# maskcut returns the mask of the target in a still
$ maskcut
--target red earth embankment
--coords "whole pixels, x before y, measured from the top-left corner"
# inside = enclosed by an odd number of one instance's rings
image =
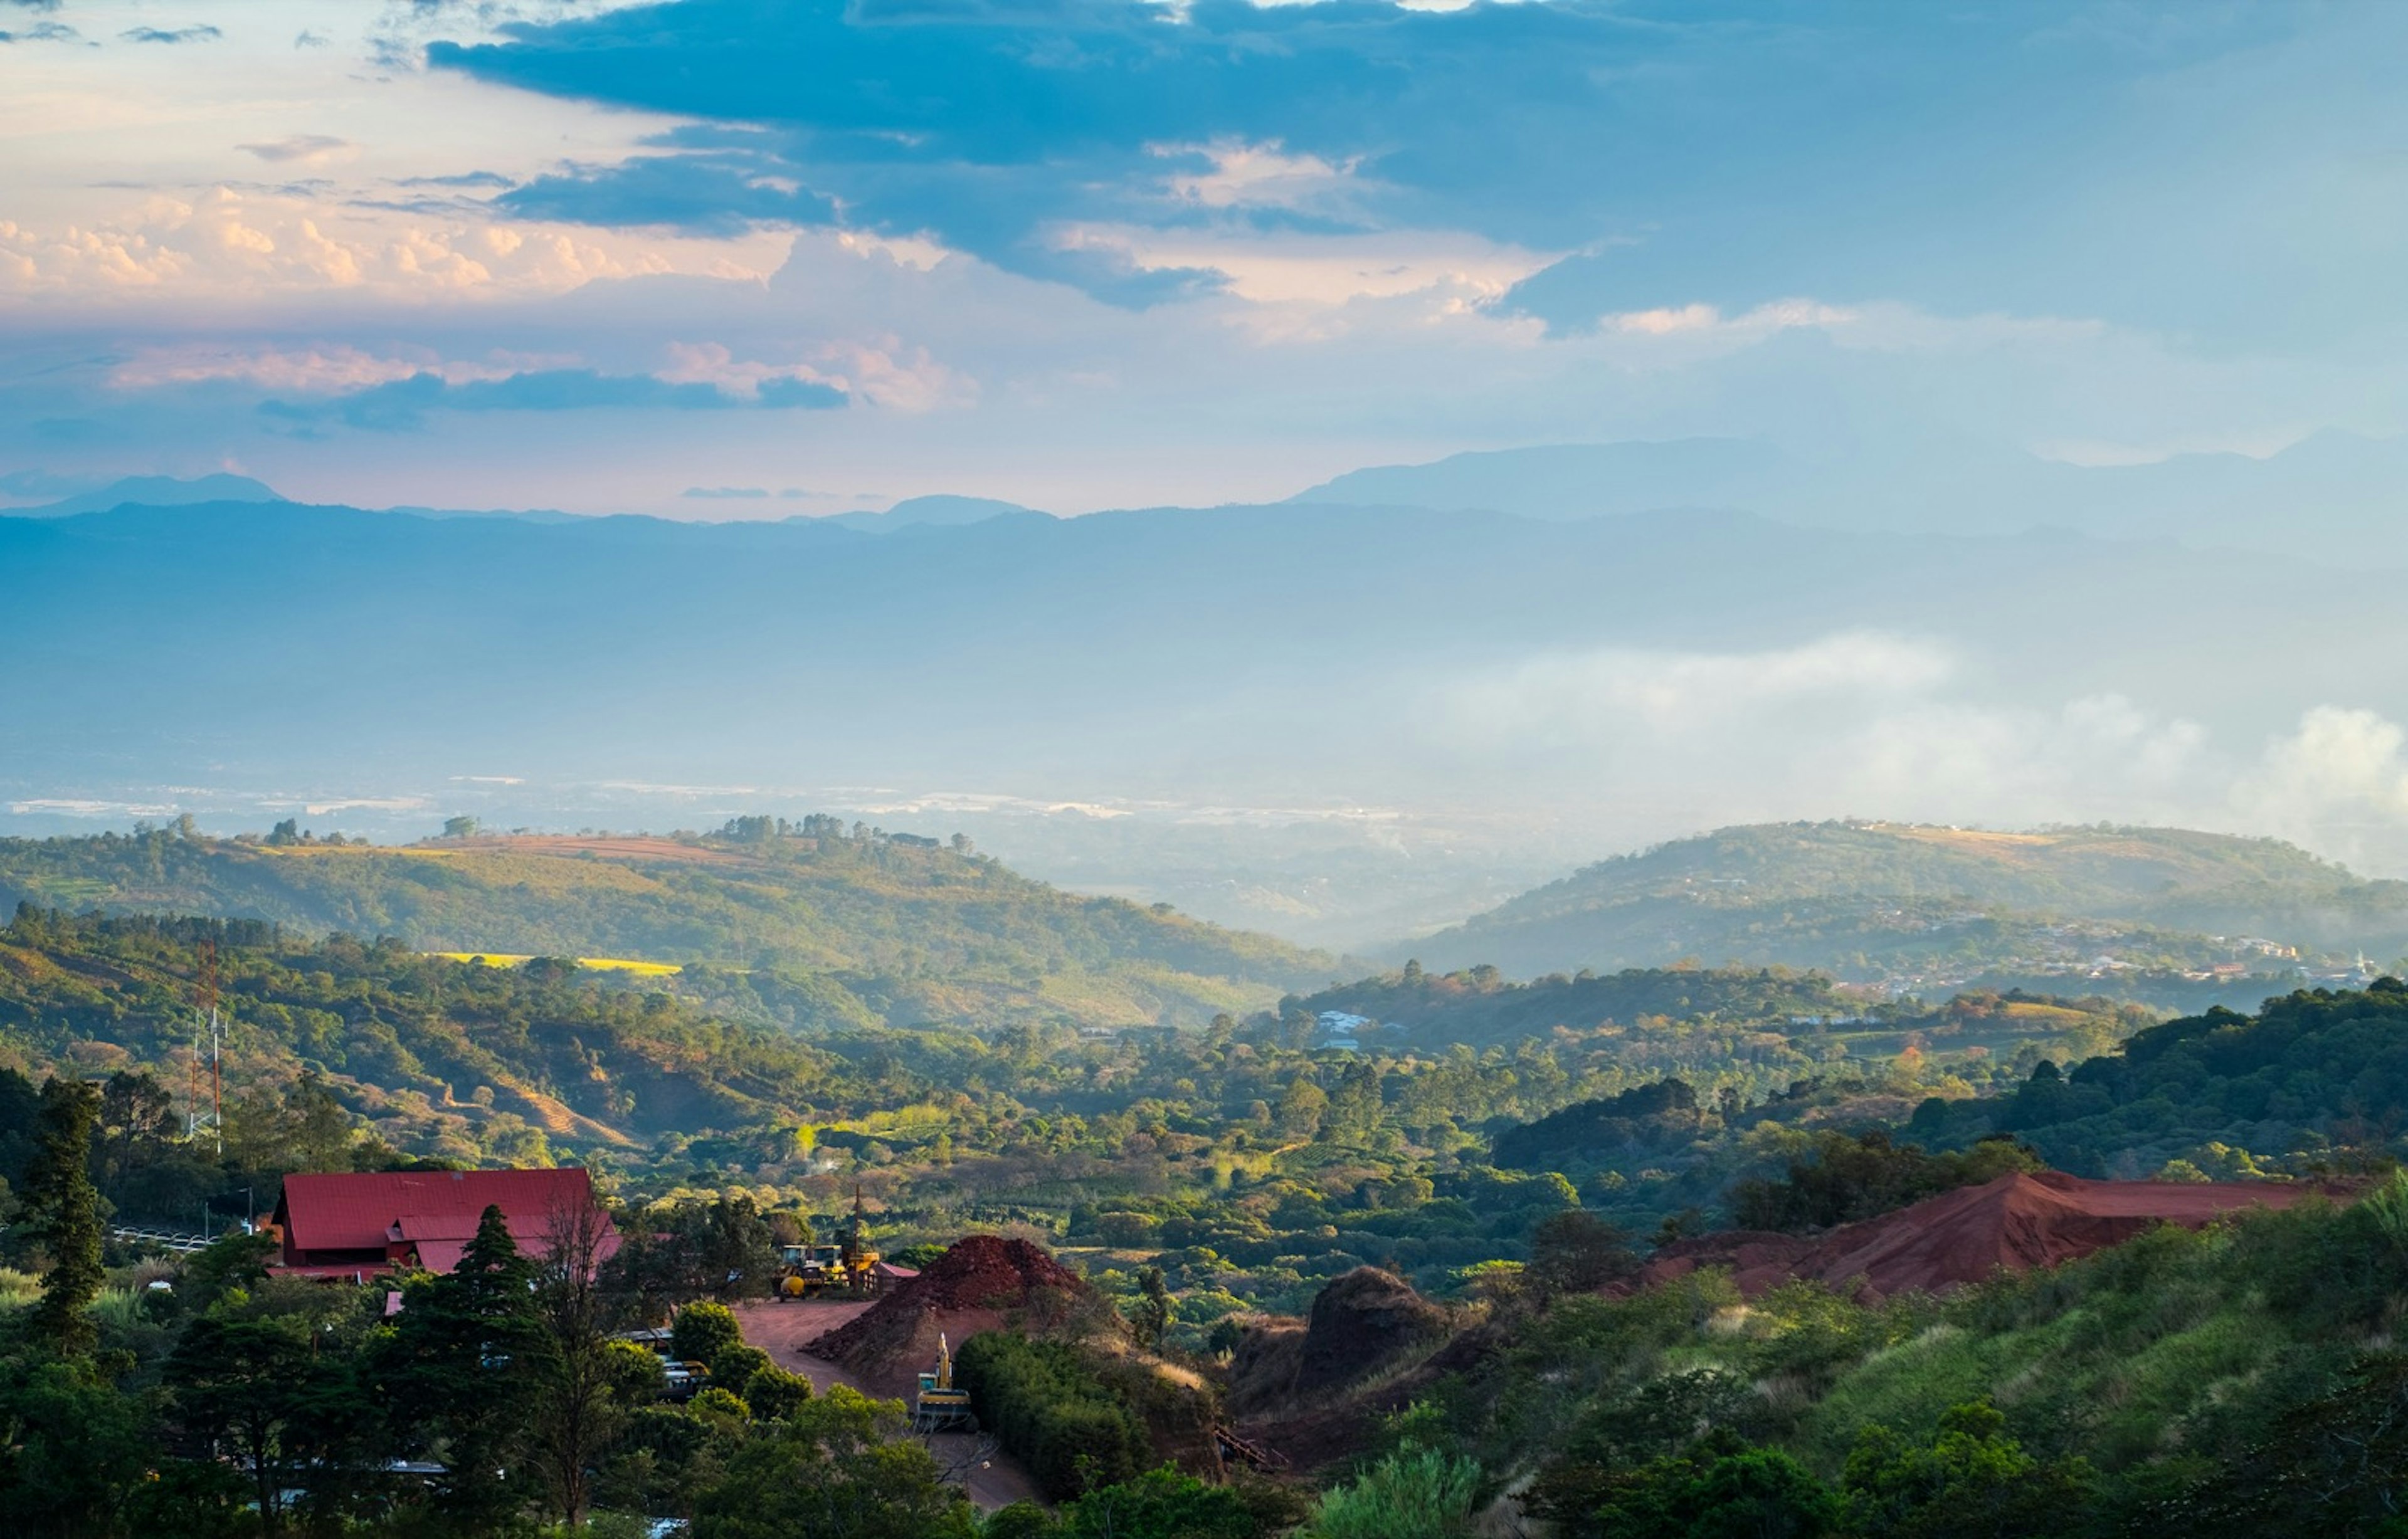
[[[1034,1243],[976,1234],[956,1243],[921,1273],[896,1285],[869,1309],[804,1346],[808,1353],[839,1365],[882,1393],[904,1393],[918,1372],[933,1365],[940,1332],[956,1350],[969,1335],[1004,1325],[1007,1314],[1054,1299],[1065,1301],[1086,1293],[1086,1285]]]
[[[2061,1263],[2122,1243],[2160,1222],[2200,1228],[2223,1215],[2256,1205],[2280,1208],[2329,1191],[2314,1186],[2270,1183],[2175,1183],[2094,1181],[2053,1172],[2038,1175],[2014,1174],[1813,1237],[1738,1230],[1673,1243],[1656,1251],[1637,1281],[1641,1288],[1675,1279],[1705,1266],[1729,1267],[1742,1290],[1752,1295],[1796,1277],[1843,1287],[1860,1278],[1863,1296],[1879,1298],[1914,1290],[1937,1292],[1981,1280],[2001,1268],[2017,1272]]]

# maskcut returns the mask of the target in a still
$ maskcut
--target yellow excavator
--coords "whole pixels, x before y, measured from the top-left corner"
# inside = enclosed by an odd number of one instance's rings
[[[916,1432],[976,1432],[979,1425],[967,1390],[954,1386],[953,1360],[947,1336],[940,1332],[938,1359],[934,1371],[918,1374],[918,1387],[912,1408],[912,1430]]]

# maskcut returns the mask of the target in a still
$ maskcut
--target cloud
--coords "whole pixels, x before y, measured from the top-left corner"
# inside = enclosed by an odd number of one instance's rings
[[[2013,826],[2100,819],[2229,824],[2233,765],[2196,722],[2149,710],[2116,693],[2082,694],[2052,707],[1978,699],[1954,648],[1933,641],[1851,630],[1782,648],[1725,653],[1621,648],[1533,659],[1456,677],[1437,690],[1422,737],[1468,772],[1499,777],[1576,806],[1598,795],[1657,828],[1865,812],[1907,819]]]
[[[476,171],[463,174],[415,177],[396,179],[394,185],[407,187],[482,188],[508,188],[516,185],[511,178],[492,171]]]
[[[258,409],[270,418],[305,424],[332,419],[357,429],[402,431],[423,429],[431,411],[477,413],[499,411],[555,412],[599,409],[710,410],[741,406],[832,408],[845,406],[850,398],[834,387],[796,380],[793,389],[744,399],[706,382],[682,382],[650,375],[611,375],[582,368],[546,370],[454,381],[427,371],[319,402],[265,401]]]
[[[2399,869],[2408,855],[2408,730],[2371,709],[2326,705],[2306,711],[2294,733],[2269,743],[2259,763],[2234,785],[2230,799],[2233,812],[2245,825],[2329,852],[2362,869]]]
[[[663,226],[709,236],[735,235],[761,223],[810,227],[834,223],[837,207],[827,195],[805,191],[779,174],[784,169],[773,157],[704,154],[644,155],[607,167],[578,166],[533,179],[500,194],[495,205],[523,218],[626,227]]]
[[[149,26],[136,27],[120,33],[120,41],[165,44],[173,45],[221,39],[224,34],[215,25],[199,24],[170,30]]]
[[[767,489],[755,487],[688,487],[680,495],[689,499],[721,500],[727,499],[766,499],[771,495]]]
[[[49,41],[67,42],[81,41],[81,35],[72,26],[56,22],[42,22],[22,32],[0,31],[0,44]]]
[[[852,399],[902,411],[922,411],[966,403],[977,394],[974,384],[933,359],[924,349],[906,349],[897,337],[888,336],[867,342],[838,341],[818,345],[808,361],[785,363],[739,359],[724,344],[679,342],[668,345],[669,366],[660,371],[662,378],[684,383],[706,383],[737,399],[751,399],[768,406],[834,406]]]
[[[765,236],[744,244],[609,235],[490,221],[476,207],[399,212],[331,206],[312,196],[221,186],[189,198],[153,194],[115,221],[38,228],[0,219],[0,300],[60,293],[122,297],[150,292],[180,304],[204,294],[329,289],[419,295],[562,292],[597,279],[681,271],[758,280],[783,260],[791,236]]]
[[[275,141],[239,143],[235,148],[269,163],[299,162],[314,164],[330,159],[339,152],[355,149],[349,141],[335,136],[321,135],[297,135]]]
[[[1615,647],[1579,654],[1541,656],[1460,680],[1441,694],[1443,715],[1465,741],[1522,748],[1626,739],[1636,731],[1662,740],[1712,734],[1741,716],[1759,724],[1766,712],[1794,707],[1828,712],[1836,701],[1896,699],[1919,695],[1948,679],[1956,666],[1952,654],[1933,644],[1872,632],[1850,632],[1784,649],[1749,653],[1686,653]]]
[[[329,39],[310,30],[305,30],[295,36],[293,46],[296,50],[324,48],[330,46]]]
[[[345,344],[323,343],[307,346],[199,344],[144,348],[112,364],[106,378],[113,390],[142,391],[233,380],[274,391],[332,395],[432,374],[452,383],[505,378],[533,365],[569,366],[574,359],[541,360],[520,355],[498,361],[444,360],[423,347],[385,354]]]
[[[1000,266],[1136,305],[1212,292],[1211,283],[1135,285],[1127,270],[1061,258],[1041,236],[1054,227],[1323,216],[1363,229],[1447,230],[1568,256],[1518,289],[1511,304],[1564,329],[1704,303],[1730,315],[1799,292],[1849,306],[1885,297],[1938,310],[2099,315],[2149,327],[2346,340],[2372,310],[2407,326],[2390,290],[2399,228],[2363,212],[2389,177],[2358,151],[2398,136],[2397,64],[2408,50],[2408,7],[2193,7],[2185,26],[2100,28],[2092,0],[2045,0],[2025,7],[1805,10],[1775,1],[1476,4],[1441,13],[1365,0],[1299,6],[1052,0],[897,10],[829,0],[684,0],[513,26],[494,42],[431,44],[429,64],[535,92],[687,118],[695,123],[624,163],[566,165],[511,194],[511,207],[540,218],[722,231],[767,220],[929,235]]]

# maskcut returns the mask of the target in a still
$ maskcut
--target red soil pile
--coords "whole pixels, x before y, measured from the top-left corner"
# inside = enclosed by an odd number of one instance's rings
[[[1021,1240],[976,1234],[960,1240],[917,1275],[897,1283],[867,1312],[804,1345],[804,1353],[842,1365],[868,1384],[888,1392],[909,1386],[914,1374],[933,1364],[940,1332],[956,1350],[969,1334],[1003,1326],[1008,1313],[1085,1294],[1087,1286],[1039,1246]]]
[[[1881,1298],[1910,1290],[1938,1292],[1985,1279],[1999,1268],[2018,1272],[2071,1261],[2122,1243],[2160,1222],[2200,1228],[2227,1213],[2255,1205],[2283,1207],[2324,1192],[2311,1186],[2251,1183],[2190,1184],[2093,1181],[2052,1172],[2039,1175],[2014,1174],[1813,1237],[1739,1231],[1676,1242],[1658,1250],[1640,1275],[1641,1288],[1670,1280],[1707,1266],[1729,1267],[1743,1293],[1759,1293],[1795,1276],[1841,1287],[1860,1278],[1864,1296]]]
[[[1242,1417],[1290,1417],[1305,1404],[1321,1401],[1416,1350],[1434,1348],[1446,1341],[1454,1326],[1446,1312],[1423,1298],[1403,1278],[1368,1265],[1352,1270],[1326,1284],[1315,1297],[1307,1323],[1267,1318],[1245,1331],[1235,1349],[1228,1376],[1230,1407]]]

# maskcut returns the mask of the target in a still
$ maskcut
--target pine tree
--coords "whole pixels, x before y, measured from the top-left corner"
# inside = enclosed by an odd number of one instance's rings
[[[34,1154],[27,1170],[25,1204],[33,1218],[32,1226],[52,1261],[33,1316],[36,1334],[65,1357],[88,1354],[97,1344],[97,1329],[88,1311],[103,1285],[101,1210],[98,1194],[89,1176],[89,1150],[98,1110],[98,1094],[82,1082],[51,1078],[43,1087]]]
[[[489,1206],[455,1270],[412,1283],[376,1375],[396,1424],[412,1430],[410,1441],[450,1467],[437,1492],[437,1507],[469,1529],[502,1526],[537,1493],[524,1462],[533,1357],[542,1349],[531,1261],[519,1251],[498,1207]]]

